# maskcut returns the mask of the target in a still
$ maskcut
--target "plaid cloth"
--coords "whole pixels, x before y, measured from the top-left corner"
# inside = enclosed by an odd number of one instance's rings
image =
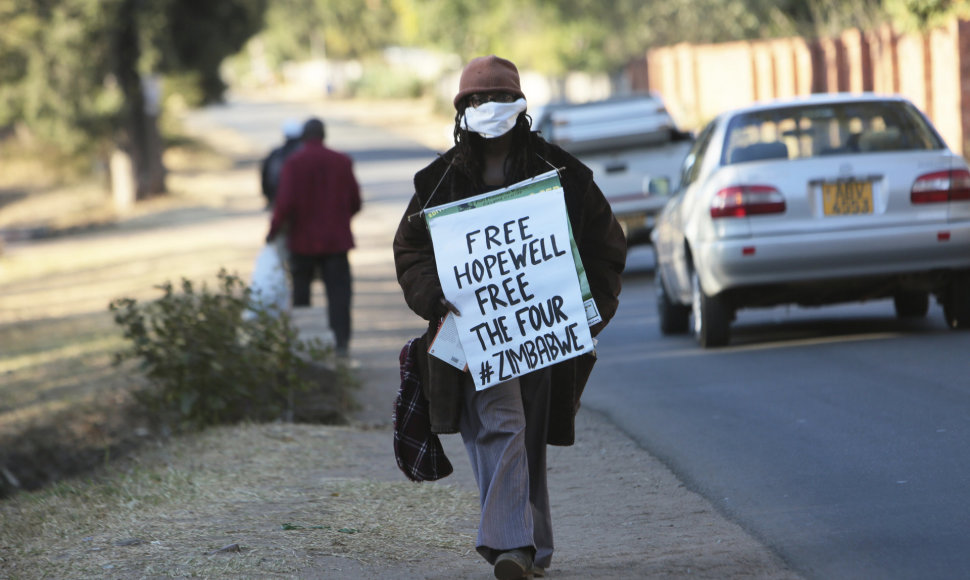
[[[445,477],[453,472],[453,467],[445,454],[437,434],[431,431],[428,406],[428,402],[422,391],[421,378],[418,371],[416,357],[425,354],[415,352],[415,344],[418,339],[412,339],[402,348],[399,358],[400,365],[401,385],[394,403],[393,423],[394,427],[394,450],[397,463],[402,472],[412,481],[433,481]]]

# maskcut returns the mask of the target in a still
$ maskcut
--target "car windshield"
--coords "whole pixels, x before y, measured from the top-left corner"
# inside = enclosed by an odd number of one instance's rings
[[[755,111],[735,116],[728,125],[721,162],[724,165],[770,159],[801,159],[832,155],[846,155],[884,151],[929,150],[943,148],[943,143],[913,106],[903,102],[874,100],[795,106]]]

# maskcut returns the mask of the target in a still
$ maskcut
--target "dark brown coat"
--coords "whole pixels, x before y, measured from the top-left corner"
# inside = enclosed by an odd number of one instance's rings
[[[565,151],[532,134],[533,145],[537,154],[534,176],[556,167],[562,169],[560,176],[572,229],[593,294],[603,321],[590,329],[595,337],[616,313],[626,253],[626,240],[606,200],[593,179],[591,170]],[[453,148],[414,176],[415,193],[399,225],[393,244],[397,276],[408,305],[414,312],[429,322],[429,329],[418,346],[427,351],[427,338],[434,335],[438,321],[445,313],[430,235],[420,212],[423,207],[431,207],[480,193],[456,167],[449,167],[456,153]],[[552,396],[550,406],[550,426],[547,442],[554,445],[571,445],[575,439],[574,420],[585,385],[595,361],[593,353],[558,362],[552,368]],[[427,354],[418,358],[425,392],[430,404],[431,429],[437,433],[453,433],[458,431],[461,371]]]

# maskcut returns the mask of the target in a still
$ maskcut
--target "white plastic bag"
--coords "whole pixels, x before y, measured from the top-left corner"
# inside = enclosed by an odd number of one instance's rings
[[[291,299],[290,284],[287,271],[285,267],[285,247],[281,242],[281,235],[273,242],[269,243],[264,246],[256,258],[250,285],[253,302],[267,309],[281,313],[290,311]],[[247,318],[251,317],[253,313],[247,312]]]

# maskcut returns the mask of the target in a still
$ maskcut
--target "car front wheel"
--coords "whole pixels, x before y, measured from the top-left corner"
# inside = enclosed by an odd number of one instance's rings
[[[705,348],[725,346],[729,341],[729,329],[731,317],[731,312],[721,296],[710,297],[706,295],[701,287],[696,271],[691,273],[692,293],[692,309],[693,329],[695,337],[700,345]]]
[[[944,316],[947,324],[951,329],[964,330],[970,329],[970,272],[960,272],[954,276],[947,288],[943,305]]]
[[[657,306],[660,330],[663,335],[683,334],[688,332],[689,328],[689,318],[691,309],[684,305],[672,302],[667,293],[664,280],[659,268],[657,268],[655,277]]]

